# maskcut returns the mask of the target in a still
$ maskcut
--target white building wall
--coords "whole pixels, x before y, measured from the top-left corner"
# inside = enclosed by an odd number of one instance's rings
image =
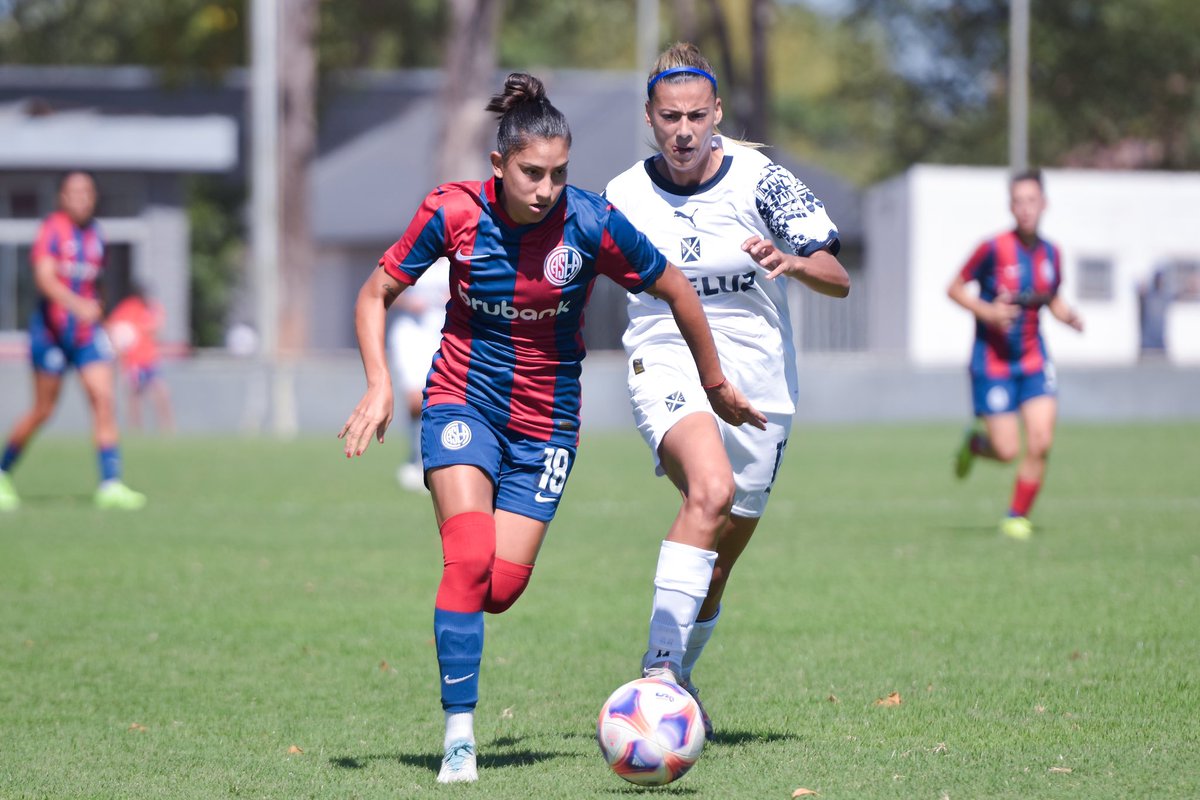
[[[873,352],[904,357],[907,353],[910,283],[907,268],[912,261],[910,227],[910,182],[906,176],[900,176],[875,187],[865,196],[864,209],[865,250],[864,255],[866,282],[870,283],[867,320],[867,347]],[[852,285],[851,293],[858,289]]]
[[[1137,287],[1160,263],[1173,258],[1200,259],[1200,233],[1194,225],[1196,209],[1200,209],[1200,173],[1180,173],[1047,170],[1044,175],[1049,206],[1040,226],[1045,237],[1059,245],[1063,254],[1063,296],[1085,317],[1086,329],[1082,336],[1043,313],[1043,331],[1052,356],[1058,364],[1127,365],[1136,362],[1140,350]],[[894,287],[898,279],[906,282],[905,322],[901,325],[882,309],[872,319],[872,349],[886,350],[889,338],[907,330],[905,355],[916,366],[947,366],[966,363],[973,334],[973,318],[946,297],[945,288],[981,241],[1013,226],[1008,209],[1007,169],[921,165],[872,189],[866,195],[868,265],[872,285]],[[1078,299],[1081,261],[1102,258],[1112,261],[1112,298],[1107,300]],[[911,241],[907,262],[890,263],[897,235],[893,227],[906,218]],[[907,199],[907,213],[896,205],[897,196]],[[892,287],[887,293],[897,300],[904,294]],[[881,264],[880,253],[890,254]]]

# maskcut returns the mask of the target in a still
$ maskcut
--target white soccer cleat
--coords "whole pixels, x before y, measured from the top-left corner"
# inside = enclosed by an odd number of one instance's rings
[[[652,664],[643,668],[642,675],[643,678],[658,678],[682,686],[677,670],[669,661],[661,661]]]
[[[475,743],[468,740],[459,740],[446,747],[440,771],[437,779],[438,783],[474,782],[478,780]]]

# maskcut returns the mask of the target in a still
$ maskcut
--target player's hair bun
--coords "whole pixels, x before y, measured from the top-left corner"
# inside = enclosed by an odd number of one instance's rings
[[[494,95],[485,109],[500,115],[497,137],[497,150],[504,156],[524,148],[530,139],[546,139],[563,138],[569,147],[571,140],[571,134],[565,118],[551,103],[541,80],[527,73],[511,73],[505,81],[503,93]]]
[[[522,104],[541,101],[546,99],[546,93],[544,85],[541,80],[527,73],[511,73],[505,80],[503,93],[493,96],[486,109],[493,112],[504,114],[513,108]]]

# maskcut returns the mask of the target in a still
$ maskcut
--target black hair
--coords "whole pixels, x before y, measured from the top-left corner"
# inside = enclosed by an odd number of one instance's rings
[[[526,73],[511,73],[505,81],[503,93],[493,96],[485,109],[500,115],[497,137],[497,148],[503,158],[524,148],[532,138],[548,139],[563,138],[569,147],[572,137],[565,117],[547,98],[544,85],[539,79]]]
[[[1043,175],[1041,169],[1037,168],[1029,168],[1017,172],[1013,174],[1010,180],[1010,187],[1020,182],[1028,180],[1036,182],[1040,188],[1044,189]]]

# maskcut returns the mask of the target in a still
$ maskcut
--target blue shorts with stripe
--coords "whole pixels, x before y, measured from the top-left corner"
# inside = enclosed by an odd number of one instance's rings
[[[35,317],[30,324],[30,360],[34,371],[62,376],[68,367],[82,368],[94,362],[112,362],[114,355],[107,336],[102,328],[94,326],[91,334],[84,342],[63,341],[74,337],[57,337],[39,317]]]
[[[972,397],[975,416],[986,416],[1015,412],[1026,402],[1040,396],[1056,396],[1057,390],[1054,367],[1048,363],[1045,369],[1028,375],[993,378],[977,373],[971,373]]]
[[[452,465],[473,465],[487,474],[495,488],[495,508],[545,522],[553,520],[575,460],[576,453],[575,432],[571,431],[560,440],[540,441],[493,424],[479,411],[467,405],[440,404],[426,407],[421,416],[421,448],[425,471]]]

